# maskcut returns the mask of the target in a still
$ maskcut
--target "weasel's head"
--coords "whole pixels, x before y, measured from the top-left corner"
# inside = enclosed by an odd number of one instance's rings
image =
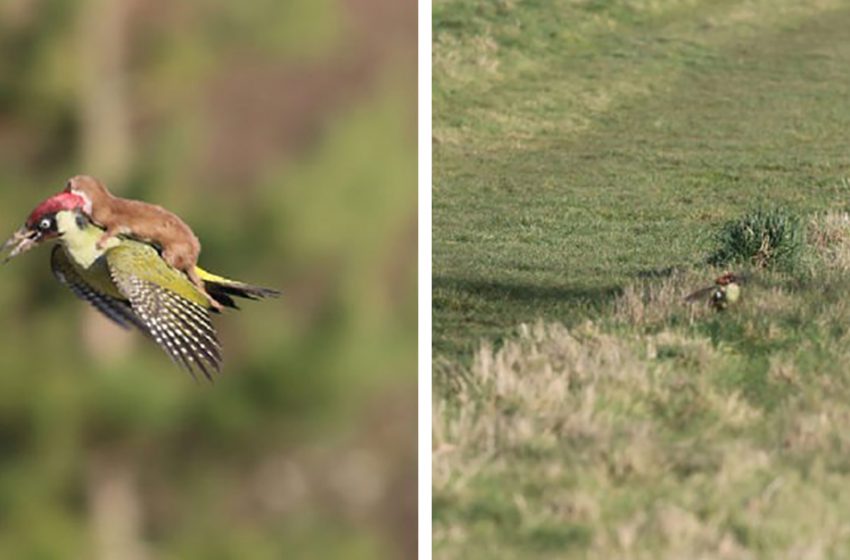
[[[67,180],[64,192],[74,194],[82,198],[85,202],[83,210],[87,215],[91,215],[93,204],[109,196],[109,192],[103,183],[93,177],[86,175],[78,175]]]
[[[716,279],[715,282],[717,285],[724,286],[734,283],[738,283],[738,278],[735,274],[730,272],[726,272],[726,273]]]

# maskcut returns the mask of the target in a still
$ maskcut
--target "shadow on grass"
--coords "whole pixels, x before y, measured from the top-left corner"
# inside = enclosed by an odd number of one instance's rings
[[[453,293],[457,296],[463,295],[493,303],[506,303],[509,307],[504,310],[509,313],[511,309],[531,311],[535,312],[534,316],[517,317],[524,322],[539,316],[545,319],[563,319],[552,315],[552,310],[575,309],[600,310],[622,293],[622,286],[608,285],[592,287],[582,286],[551,286],[528,283],[478,279],[435,277],[433,281],[433,289],[435,296],[435,307],[439,300],[451,298]]]
[[[643,269],[636,272],[635,277],[639,279],[664,279],[672,276],[685,270],[682,266],[671,266],[669,267],[650,269]]]
[[[527,282],[445,277],[433,278],[433,353],[468,364],[482,340],[487,340],[499,346],[505,336],[512,336],[517,326],[522,323],[532,323],[540,319],[549,322],[556,321],[572,326],[589,317],[595,316],[612,304],[613,300],[622,292],[622,287],[614,285],[592,286],[574,286],[544,285]]]

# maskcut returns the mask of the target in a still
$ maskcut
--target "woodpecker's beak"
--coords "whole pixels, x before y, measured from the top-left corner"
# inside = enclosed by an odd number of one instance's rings
[[[12,249],[3,261],[4,264],[18,255],[28,251],[38,244],[43,236],[41,232],[37,230],[22,226],[5,242],[0,250],[0,253]]]

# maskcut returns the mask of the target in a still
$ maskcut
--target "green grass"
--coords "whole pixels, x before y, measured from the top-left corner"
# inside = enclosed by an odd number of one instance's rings
[[[850,9],[835,2],[748,1],[550,2],[437,0],[434,9],[434,499],[434,551],[437,558],[669,558],[846,557],[850,552],[846,535],[850,513],[850,439],[845,434],[850,412],[850,223],[844,213],[850,193],[850,104]],[[755,272],[739,305],[723,313],[681,303],[685,294],[706,284],[724,269],[706,263],[723,246],[730,250],[719,262],[764,264],[742,232],[749,228],[771,232],[764,247],[789,249],[784,265]]]
[[[850,12],[797,8],[794,2],[725,3],[721,2],[655,2],[672,8],[633,13],[616,2],[612,12],[601,3],[560,2],[437,2],[434,10],[434,350],[454,360],[469,355],[482,339],[498,339],[515,324],[542,316],[572,323],[602,310],[628,281],[642,275],[701,262],[712,248],[710,238],[722,223],[768,202],[803,212],[845,206],[850,195],[850,151],[845,148],[850,119],[849,47],[844,35]]]

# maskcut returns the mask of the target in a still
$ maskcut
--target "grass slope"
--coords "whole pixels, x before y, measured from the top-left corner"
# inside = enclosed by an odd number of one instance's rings
[[[435,399],[434,404],[434,551],[437,558],[813,558],[850,557],[850,442],[845,430],[850,416],[850,222],[843,212],[850,189],[850,153],[845,146],[850,123],[850,8],[835,3],[654,1],[650,2],[435,1],[434,254]],[[806,220],[807,242],[802,263],[793,272],[759,272],[738,307],[720,315],[702,306],[683,307],[681,297],[719,272],[702,264],[722,223],[766,202],[784,205]]]
[[[846,32],[850,10],[833,8],[830,3],[732,2],[464,2],[443,0],[434,7],[434,346],[436,354],[455,359],[470,355],[482,338],[498,339],[517,323],[544,317],[573,322],[605,307],[629,279],[654,271],[696,263],[705,256],[707,232],[766,198],[802,211],[844,206],[850,194],[850,150],[845,149],[850,120],[850,44]]]

